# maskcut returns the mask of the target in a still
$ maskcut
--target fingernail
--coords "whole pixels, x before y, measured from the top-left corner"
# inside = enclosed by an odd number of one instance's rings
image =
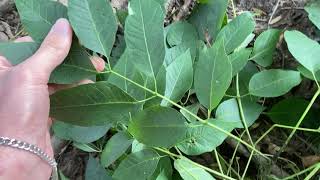
[[[53,33],[58,34],[64,36],[69,34],[71,30],[70,28],[70,24],[69,24],[68,20],[61,18],[62,19],[58,19],[52,28],[50,33]]]

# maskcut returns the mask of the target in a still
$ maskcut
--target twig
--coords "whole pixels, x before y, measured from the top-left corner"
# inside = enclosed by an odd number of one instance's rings
[[[281,0],[278,0],[274,9],[273,10],[273,11],[268,22],[268,28],[270,26],[271,22],[272,21],[275,14],[279,6]]]

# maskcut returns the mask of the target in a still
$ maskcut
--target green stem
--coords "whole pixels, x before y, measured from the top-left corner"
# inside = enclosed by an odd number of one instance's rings
[[[214,153],[216,160],[218,164],[219,169],[222,175],[223,173],[224,175],[223,169],[221,164],[220,159],[218,155],[218,153],[216,149],[214,149]]]
[[[235,157],[240,144],[238,141],[234,151],[231,159],[230,162],[227,172],[227,174],[228,176],[232,167],[233,162]],[[242,137],[243,136],[245,132],[243,132],[240,136],[241,139]],[[240,180],[240,175],[239,178]]]
[[[222,179],[235,180],[235,179],[229,177],[216,171],[204,166],[194,162],[183,156],[177,155],[165,149],[160,148],[156,147],[154,147],[154,149],[167,154],[170,156],[175,157],[181,159],[183,158],[184,159],[188,161],[192,164],[211,173],[218,176],[224,178]]]
[[[319,163],[317,164],[316,164],[304,170],[297,173],[284,178],[284,179],[281,180],[291,180],[298,176],[303,174],[313,169],[316,169],[318,165],[320,168],[319,164],[320,166],[320,163]],[[309,174],[310,175],[312,172]]]
[[[316,164],[316,166],[305,179],[305,180],[309,180],[313,177],[314,177],[315,174],[319,171],[320,167],[320,163]]]
[[[243,109],[240,93],[239,82],[239,74],[237,74],[236,77],[236,84],[237,98],[236,98],[237,100],[239,109],[242,122],[243,125],[248,136],[250,142],[253,147],[254,145],[254,144],[250,134],[248,126],[246,120]]]
[[[275,158],[276,160],[279,155],[280,157],[280,155],[291,140],[293,136],[303,121],[305,117],[309,111],[316,100],[320,93],[320,89],[318,89],[318,90],[313,97],[310,102],[306,109],[299,120],[294,128],[285,142],[278,152],[275,156]]]
[[[189,114],[191,116],[195,118],[200,122],[204,124],[206,124],[211,127],[227,135],[240,142],[246,146],[250,149],[256,152],[264,157],[266,157],[265,155],[258,150],[256,149],[252,146],[238,137],[227,131],[207,121],[202,119],[187,109],[176,103],[170,99],[160,94],[149,89],[122,75],[112,70],[110,70],[110,73],[112,73],[137,86],[154,95],[169,102],[171,104],[183,110]]]

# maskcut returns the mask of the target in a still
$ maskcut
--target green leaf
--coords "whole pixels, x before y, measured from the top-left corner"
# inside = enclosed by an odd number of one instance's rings
[[[228,56],[230,61],[232,65],[232,76],[234,76],[242,70],[246,65],[249,59],[249,57],[252,51],[251,49],[242,49],[240,50],[235,52]]]
[[[186,109],[194,114],[197,114],[199,110],[201,105],[197,103],[195,104],[193,104],[189,106],[185,107]],[[195,122],[197,121],[195,117],[192,116],[184,110],[182,108],[180,111],[186,119],[190,122]]]
[[[189,50],[180,56],[172,63],[166,68],[167,73],[166,74],[166,82],[165,97],[177,103],[192,86],[193,80],[193,63],[191,57],[190,51]],[[163,100],[161,104],[163,106],[169,106],[171,105],[168,101],[164,100]]]
[[[238,16],[234,19],[221,30],[217,36],[217,39],[222,39],[224,40],[226,53],[229,54],[232,52],[241,45],[254,30],[255,26],[255,22],[251,13],[247,12],[245,12]]]
[[[293,98],[285,99],[283,100],[273,106],[271,110],[267,113],[267,115],[273,122],[277,124],[291,126],[295,126],[302,115],[306,109],[309,103],[309,102],[303,99],[292,97]],[[304,119],[303,121],[303,125],[309,126],[313,124],[315,125],[310,127],[311,128],[318,127],[319,125],[317,110],[313,107],[308,113]]]
[[[192,60],[193,62],[197,54],[197,48],[199,44],[199,41],[189,41],[181,44],[168,49],[166,49],[165,60],[165,65],[168,66],[173,62],[180,56],[188,50],[190,50]]]
[[[185,136],[187,129],[184,117],[180,113],[173,109],[165,107],[154,106],[143,111],[137,114],[129,125],[128,131],[133,135],[135,139],[144,144],[150,146],[167,147],[171,147],[175,145],[181,141]]]
[[[69,84],[76,83],[84,79],[88,78],[97,74],[97,72],[95,68],[89,58],[85,49],[84,49],[76,42],[74,42],[68,55],[64,62],[55,69],[51,75],[49,81],[49,83],[65,84]]]
[[[92,126],[109,124],[123,119],[130,115],[128,114],[137,110],[141,106],[137,101],[117,87],[109,83],[105,82],[99,82],[95,83],[83,85],[73,88],[60,91],[54,94],[50,97],[51,103],[51,108],[50,117],[69,123],[76,125],[87,126]]]
[[[37,50],[39,46],[37,43],[31,42],[21,42],[19,43],[8,42],[4,43],[0,43],[0,54],[8,59],[12,65],[17,65],[19,64],[33,55]]]
[[[249,61],[245,67],[239,72],[239,87],[240,93],[241,95],[245,95],[249,94],[249,83],[251,79],[253,76],[254,75],[259,72],[257,67],[256,66],[253,62]],[[230,95],[237,96],[237,92],[236,83],[232,83],[231,87],[228,89],[227,94]],[[253,98],[252,95],[251,98]]]
[[[125,32],[125,38],[127,45],[127,50],[129,54],[132,63],[142,72],[151,77],[155,79],[163,63],[165,54],[164,39],[164,29],[163,25],[164,21],[164,13],[159,3],[153,0],[132,0],[129,4],[129,15],[127,18]]]
[[[115,37],[117,30],[117,21],[112,8],[109,2],[104,0],[68,0],[68,13],[69,19],[75,33],[80,40],[83,45],[89,49],[93,51],[101,54],[109,58],[115,39]]]
[[[129,55],[126,50],[112,70],[128,78],[141,85],[144,85],[144,75],[136,68],[135,67],[132,63],[129,58]],[[146,98],[146,93],[144,90],[128,81],[114,74],[110,74],[108,81],[109,82],[115,85],[132,96],[133,97],[138,100],[142,100]]]
[[[240,45],[240,46],[237,47],[234,52],[241,50],[245,48],[247,48],[248,45],[254,40],[255,36],[255,34],[254,33],[250,33],[247,37]]]
[[[97,74],[96,70],[92,64],[85,50],[76,42],[74,42],[69,53],[69,54],[62,64],[56,68],[50,77],[49,83],[65,84],[69,84],[76,83],[86,78],[93,76]],[[30,57],[35,53],[39,46],[37,43],[31,42],[27,42],[15,43],[12,42],[8,43],[0,43],[0,54],[4,55],[8,59],[13,66],[19,64]]]
[[[196,7],[195,8],[190,18],[189,17],[189,22],[192,24],[197,28],[199,36],[202,40],[207,41],[207,36],[212,37],[214,40],[222,26],[223,21],[225,16],[227,7],[228,5],[228,1],[224,0],[210,0],[205,4],[201,4]]]
[[[180,173],[181,177],[185,180],[214,180],[214,178],[207,172],[201,168],[197,166],[190,160],[189,160],[185,158],[181,159],[178,159],[174,161],[174,166],[176,170]]]
[[[67,18],[67,8],[63,5],[57,2],[46,0],[16,0],[15,3],[17,8],[23,25],[26,30],[32,38],[34,40],[37,42],[42,42],[47,35],[53,25],[60,18]]]
[[[133,153],[144,150],[145,149],[147,149],[147,146],[139,142],[135,139],[134,140],[132,143],[132,148],[131,152]]]
[[[94,158],[90,155],[89,158],[87,165],[87,167],[85,173],[85,179],[88,180],[112,180],[112,179],[107,173],[107,172],[102,165],[98,163],[100,162]]]
[[[173,171],[170,159],[169,157],[164,157],[162,158],[161,158],[158,164],[157,168],[153,174],[149,179],[150,180],[170,180],[172,179],[172,175]]]
[[[260,34],[260,35],[256,40],[254,44],[253,54],[251,58],[253,60],[258,64],[264,67],[270,66],[272,64],[273,60],[273,56],[276,49],[276,46],[278,42],[281,32],[281,30],[275,29],[270,29],[266,31]]]
[[[169,26],[169,31],[168,29],[166,40],[167,38],[167,43],[172,47],[187,42],[196,42],[198,39],[198,35],[196,30],[195,27],[187,22],[182,21],[178,21],[173,23]]]
[[[98,149],[95,145],[91,143],[87,144],[83,143],[73,142],[73,146],[85,152],[92,153],[98,153],[102,151]]]
[[[227,137],[227,135],[222,132],[207,125],[199,122],[195,122],[188,125],[188,131],[186,136],[182,143],[179,144],[178,147],[182,152],[188,155],[198,155],[202,154],[206,152],[210,152],[223,143],[223,142]],[[237,123],[231,122],[232,121],[218,120],[210,119],[209,122],[229,132],[231,132],[236,126],[237,128]]]
[[[312,1],[308,4],[307,5],[305,8],[305,9],[308,13],[309,15],[309,19],[316,25],[319,30],[320,30],[320,2],[319,0],[316,0]]]
[[[273,69],[271,70],[266,70],[258,73],[254,75],[250,81],[249,86],[249,90],[251,95],[262,97],[276,97],[281,96],[287,93],[294,87],[300,84],[302,80],[302,79],[299,72],[295,71],[289,71]]]
[[[218,41],[210,48],[206,49],[206,48],[201,51],[199,56],[199,60],[196,65],[195,72],[194,84],[196,93],[200,103],[207,107],[210,111],[214,109],[220,102],[231,83],[232,77],[232,66],[228,59],[227,55],[226,55],[222,41]]]
[[[239,106],[237,100],[235,99],[230,99],[225,101],[219,105],[216,111],[216,117],[217,119],[235,123],[237,128],[244,128],[243,124],[241,119]],[[259,118],[260,114],[264,111],[264,107],[256,103],[249,100],[250,99],[244,98],[246,99],[241,99],[241,102],[243,111],[247,126],[249,127]]]
[[[313,76],[312,72],[311,72],[303,66],[301,65],[300,64],[297,68],[300,73],[307,78],[313,80],[315,80]],[[317,81],[320,81],[320,71],[318,71],[315,73],[315,77]]]
[[[110,139],[105,146],[105,147],[101,155],[101,163],[104,167],[108,167],[122,155],[123,155],[130,146],[131,145],[133,141],[132,137],[125,132],[120,132],[111,137]]]
[[[103,126],[83,127],[69,124],[59,121],[54,121],[52,128],[53,128],[54,134],[58,137],[66,140],[70,140],[75,141],[81,143],[88,143],[93,142],[99,139],[104,136],[111,127],[111,125]]]
[[[315,41],[310,39],[305,35],[302,33],[298,31],[286,31],[285,34],[285,39],[288,45],[289,50],[298,62],[306,68],[313,73],[316,73],[320,68],[319,53],[320,55],[320,47],[319,43]]]
[[[130,154],[127,158],[123,160],[115,171],[113,175],[113,179],[116,180],[124,180],[128,179],[133,180],[139,180],[146,179],[152,175],[156,169],[160,158],[161,158],[158,153],[152,150],[143,150],[138,152]]]

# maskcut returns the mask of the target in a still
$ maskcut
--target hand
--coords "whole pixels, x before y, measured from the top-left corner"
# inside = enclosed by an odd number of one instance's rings
[[[49,117],[50,102],[49,98],[49,94],[59,89],[67,87],[59,85],[47,85],[51,72],[60,64],[61,64],[69,52],[72,41],[72,30],[67,20],[61,19],[57,21],[39,49],[34,55],[26,60],[22,63],[16,66],[12,66],[6,58],[0,56],[0,135],[25,141],[36,145],[53,157],[53,153],[50,138],[49,129],[51,125],[51,121]],[[52,170],[50,166],[38,157],[27,152],[7,147],[0,147],[0,179],[35,179],[40,180],[49,178]],[[98,71],[104,70],[104,61],[99,58],[94,58],[92,61]],[[28,40],[28,37],[21,40],[24,41]],[[80,83],[88,83],[88,81],[84,81]]]

